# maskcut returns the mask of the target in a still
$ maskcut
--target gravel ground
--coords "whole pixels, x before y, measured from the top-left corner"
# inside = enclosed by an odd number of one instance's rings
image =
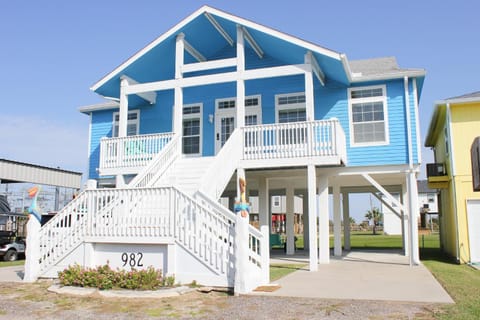
[[[1,283],[0,288],[2,295],[0,306],[0,319],[118,319],[263,319],[435,319],[435,315],[441,312],[441,305],[436,304],[346,300],[332,300],[258,296],[232,296],[219,292],[202,293],[197,291],[193,291],[177,297],[149,299],[105,298],[97,294],[85,297],[59,294],[48,292],[47,288],[51,285],[50,281],[36,284],[10,283]]]

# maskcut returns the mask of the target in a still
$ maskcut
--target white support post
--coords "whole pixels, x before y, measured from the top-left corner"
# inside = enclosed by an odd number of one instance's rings
[[[244,294],[249,291],[248,284],[249,267],[248,260],[248,243],[249,239],[248,232],[249,217],[243,218],[240,212],[236,214],[235,233],[235,276],[234,291],[235,295]],[[241,201],[241,192],[239,186],[240,178],[245,179],[245,170],[242,168],[237,168],[237,193],[238,201]]]
[[[303,226],[304,246],[304,250],[305,252],[310,249],[309,248],[309,242],[310,244],[309,237],[309,216],[308,211],[309,213],[308,204],[308,189],[303,195],[303,201],[302,205],[303,213],[302,218],[303,216]]]
[[[342,207],[343,211],[344,231],[344,249],[346,250],[350,250],[351,248],[350,233],[351,235],[350,230],[351,226],[350,225],[349,204],[349,196],[348,192],[343,192],[342,195]]]
[[[244,127],[245,123],[245,82],[242,77],[245,70],[245,60],[244,41],[244,37],[243,28],[237,24],[237,46],[236,50],[237,56],[237,69],[239,76],[236,83],[237,98],[236,99],[236,127],[239,128]]]
[[[342,255],[342,249],[341,228],[341,224],[340,191],[340,187],[337,185],[333,185],[333,203],[334,225],[334,255],[338,257]]]
[[[410,252],[410,265],[412,266],[420,264],[418,242],[418,212],[419,214],[418,198],[417,181],[415,172],[412,171],[407,174],[407,190],[409,201],[408,200],[409,220]]]
[[[172,131],[178,135],[182,135],[183,119],[183,89],[178,83],[174,89],[174,97],[173,116],[173,120]],[[176,38],[176,44],[175,67],[175,79],[182,79],[183,77],[182,69],[184,64],[184,50],[185,52],[184,33],[179,33]]]
[[[263,236],[264,240],[261,247],[261,252],[260,252],[262,260],[263,283],[269,283],[270,275],[269,269],[270,263],[269,264],[270,256],[270,245],[269,241],[270,227],[270,220],[268,181],[265,177],[260,177],[259,180],[258,198],[259,208],[259,214],[260,230]]]
[[[314,165],[308,165],[307,169],[308,199],[308,228],[309,238],[309,271],[318,271],[318,255],[317,220],[317,209],[316,174],[316,170]]]
[[[410,252],[409,251],[409,238],[410,240],[408,228],[409,212],[406,210],[402,210],[402,226],[403,244],[404,254],[405,256],[409,256]],[[407,185],[405,181],[402,185],[402,203],[405,209],[409,207],[408,202],[407,189]]]
[[[312,68],[310,68],[310,70],[306,72],[305,73],[305,96],[306,102],[306,117],[307,121],[313,121],[314,119],[314,96],[313,77]],[[306,64],[311,66],[311,55],[307,53],[304,58]]]
[[[319,264],[328,264],[330,261],[329,234],[329,210],[328,187],[328,177],[324,176],[320,176],[317,183],[318,185],[318,190],[319,194],[318,198],[319,204]]]
[[[286,189],[286,236],[287,240],[286,255],[293,255],[295,251],[294,244],[294,236],[295,238],[294,231],[294,190],[292,185],[288,185]]]
[[[128,96],[125,92],[126,88],[128,85],[128,80],[124,78],[125,79],[121,79],[120,84],[120,90],[119,113],[119,126],[118,137],[126,137],[127,135],[128,110]]]

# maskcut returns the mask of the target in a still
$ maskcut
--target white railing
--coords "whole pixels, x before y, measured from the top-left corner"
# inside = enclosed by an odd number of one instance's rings
[[[242,130],[236,128],[225,144],[217,155],[206,173],[202,178],[200,189],[204,194],[214,199],[219,199],[230,179],[232,175],[238,167],[238,164],[242,155]]]
[[[148,166],[143,169],[129,184],[129,187],[135,188],[136,187],[150,187],[154,185],[161,177],[166,171],[169,167],[181,154],[182,141],[179,135],[173,137],[159,154],[155,156]]]
[[[167,239],[175,240],[179,244],[195,256],[214,272],[225,275],[232,274],[228,269],[232,267],[229,262],[233,256],[234,230],[231,220],[231,216],[226,217],[217,210],[213,210],[173,187],[162,187],[158,188],[110,189],[86,190],[40,229],[40,272],[42,273],[59,261],[89,237],[93,241],[97,239],[121,241]]]
[[[337,119],[327,120],[263,125],[248,126],[243,128],[244,139],[243,160],[249,160],[280,159],[284,158],[326,156],[346,155],[346,148],[345,135],[341,126]]]
[[[173,137],[174,133],[163,133],[159,134],[155,134],[131,136],[126,137],[104,138],[101,139],[100,148],[100,160],[99,167],[100,171],[107,169],[132,168],[146,166],[167,144]]]

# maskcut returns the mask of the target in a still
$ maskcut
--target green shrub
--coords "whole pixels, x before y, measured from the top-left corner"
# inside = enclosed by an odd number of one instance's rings
[[[157,270],[152,267],[142,270],[131,269],[131,271],[121,270],[112,270],[108,264],[94,268],[84,268],[77,264],[59,272],[59,277],[60,283],[65,286],[95,287],[102,290],[115,288],[119,288],[135,290],[153,290],[162,287],[170,287],[174,285],[175,281],[174,276],[162,277],[162,270]]]

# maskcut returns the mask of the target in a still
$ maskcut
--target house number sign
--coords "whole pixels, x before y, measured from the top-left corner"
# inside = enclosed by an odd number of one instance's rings
[[[121,256],[121,260],[123,263],[123,267],[124,267],[128,265],[131,267],[143,267],[142,258],[143,260],[143,254],[142,252],[132,253],[123,252]]]

